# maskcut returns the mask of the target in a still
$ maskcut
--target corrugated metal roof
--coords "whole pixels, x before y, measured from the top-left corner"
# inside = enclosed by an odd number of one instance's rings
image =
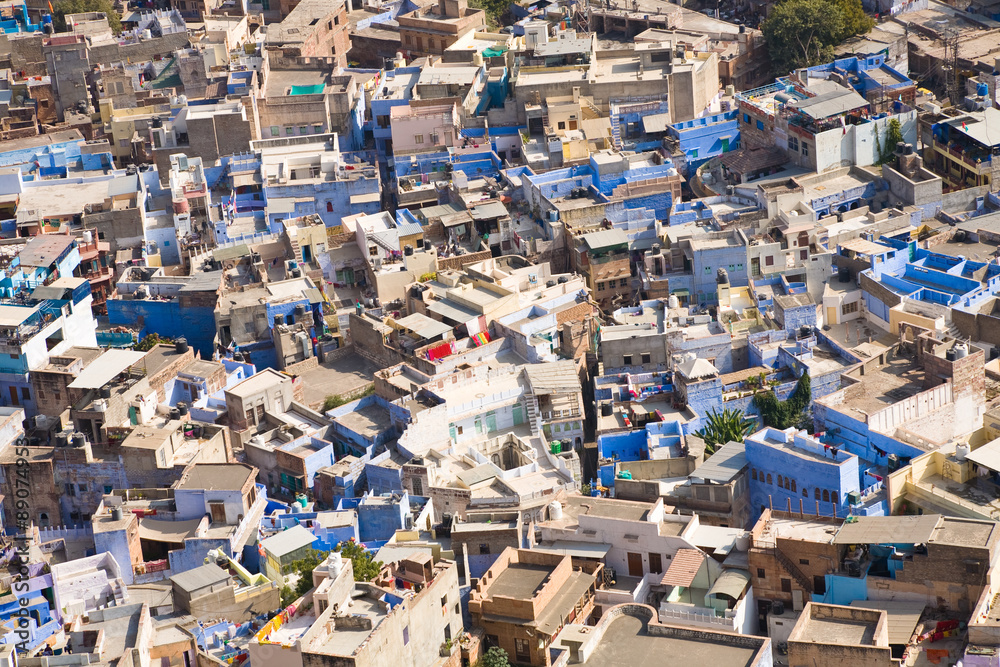
[[[491,201],[472,207],[470,210],[471,215],[474,220],[486,220],[503,217],[508,215],[508,210],[503,204],[497,201]]]
[[[828,92],[806,99],[789,103],[789,106],[796,108],[813,119],[822,119],[848,112],[868,105],[867,100],[851,89],[843,88]]]
[[[747,463],[744,443],[730,442],[719,449],[699,466],[694,471],[690,476],[720,483],[727,483],[737,476],[742,469],[746,467]]]
[[[451,331],[452,327],[420,313],[415,313],[394,321],[397,325],[406,329],[425,339],[430,339],[447,333]]]
[[[610,550],[612,545],[604,543],[594,543],[564,540],[556,540],[549,546],[539,545],[532,551],[561,554],[579,558],[586,558],[603,559]]]
[[[595,249],[624,244],[628,243],[627,235],[620,229],[615,228],[594,232],[587,234],[582,237],[584,241],[590,249]]]
[[[312,544],[316,538],[310,531],[300,525],[296,525],[289,529],[263,540],[261,544],[266,551],[278,558]]]
[[[525,372],[533,394],[538,395],[545,395],[555,393],[574,393],[582,390],[576,364],[573,360],[561,360],[554,362],[539,364],[529,364],[524,367]]]
[[[189,593],[206,588],[218,583],[227,582],[231,575],[214,563],[209,563],[170,577],[170,581],[181,590]]]
[[[421,234],[423,233],[423,227],[418,223],[412,222],[397,225],[397,232],[399,237],[411,236]]]
[[[976,464],[995,471],[1000,471],[1000,439],[996,439],[972,451],[967,455],[967,459]]]
[[[67,387],[77,389],[95,389],[103,387],[125,369],[142,361],[146,353],[130,350],[123,350],[113,349],[107,351],[82,371]]]
[[[703,552],[693,549],[679,549],[674,556],[668,569],[661,579],[661,584],[673,586],[689,587],[694,580],[703,565],[706,556]]]
[[[642,122],[645,133],[652,133],[665,132],[670,123],[670,113],[662,113],[660,114],[653,114],[642,117]]]
[[[875,600],[856,600],[851,602],[849,606],[875,610],[883,610],[887,612],[888,628],[888,644],[905,645],[909,644],[924,609],[925,605],[919,602],[888,600],[883,601]]]
[[[920,516],[890,516],[856,517],[854,521],[844,523],[833,539],[832,544],[922,544],[931,539],[941,519],[940,515],[922,515]]]

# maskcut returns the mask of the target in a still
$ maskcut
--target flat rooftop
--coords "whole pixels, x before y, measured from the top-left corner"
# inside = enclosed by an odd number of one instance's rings
[[[869,416],[893,404],[925,390],[924,383],[927,376],[923,368],[910,359],[893,356],[884,366],[874,371],[870,371],[860,378],[860,389],[847,390],[850,398],[836,408],[864,421]]]
[[[514,563],[504,569],[490,586],[488,590],[490,597],[501,596],[524,600],[532,598],[535,593],[551,573],[553,568],[543,566]]]
[[[746,646],[737,646],[715,642],[710,635],[696,639],[654,635],[649,634],[646,626],[642,620],[628,615],[622,615],[612,621],[605,631],[600,642],[583,665],[587,667],[606,667],[610,665],[628,665],[632,667],[659,667],[664,664],[665,656],[670,656],[673,663],[689,665],[724,665],[728,667],[748,667],[753,664],[759,650]]]
[[[848,646],[872,645],[877,623],[860,620],[832,619],[811,617],[800,620],[798,631],[794,635],[795,641],[810,642]]]

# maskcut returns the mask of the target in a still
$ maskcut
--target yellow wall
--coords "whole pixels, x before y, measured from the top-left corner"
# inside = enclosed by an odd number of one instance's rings
[[[936,319],[934,319],[892,308],[890,311],[890,330],[892,334],[898,335],[899,331],[899,327],[901,323],[909,323],[932,331],[936,329]]]

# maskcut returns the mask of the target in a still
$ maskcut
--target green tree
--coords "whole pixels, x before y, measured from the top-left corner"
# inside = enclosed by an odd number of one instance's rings
[[[118,34],[121,30],[121,18],[115,9],[114,4],[111,0],[60,0],[53,6],[53,22],[57,33],[67,30],[65,16],[69,14],[75,14],[89,12],[102,12],[107,16],[109,25],[114,33]]]
[[[843,32],[844,19],[841,12],[831,0],[785,0],[774,7],[762,27],[771,60],[776,73],[785,74],[798,67],[818,64],[833,59],[832,46],[838,41],[837,37]]]
[[[884,142],[879,146],[877,127],[876,124],[876,147],[879,153],[879,156],[877,164],[882,165],[891,162],[894,158],[894,151],[897,144],[904,141],[901,129],[901,124],[897,118],[893,118],[888,121],[886,131],[886,136]]]
[[[836,5],[841,14],[842,20],[841,32],[835,38],[836,42],[841,42],[853,36],[869,32],[876,24],[875,20],[865,13],[860,0],[832,0],[832,4]]]
[[[809,407],[811,400],[811,380],[808,373],[804,373],[799,379],[794,390],[786,402],[779,401],[772,390],[757,393],[754,397],[754,404],[757,408],[765,425],[773,428],[784,429],[802,425],[804,412]]]
[[[499,647],[493,646],[486,652],[478,663],[479,667],[510,667],[509,659],[505,650]]]
[[[142,338],[133,348],[137,351],[148,351],[157,345],[162,343],[171,344],[175,341],[171,339],[162,337],[155,333],[151,333]]]
[[[370,581],[377,576],[382,567],[383,563],[379,561],[375,561],[373,555],[358,543],[350,541],[346,541],[338,544],[336,551],[351,559],[355,581]]]
[[[714,453],[719,447],[731,441],[742,442],[745,438],[756,426],[756,421],[745,416],[743,412],[735,409],[727,408],[720,413],[713,409],[708,415],[706,426],[696,433],[706,442],[706,454]]]

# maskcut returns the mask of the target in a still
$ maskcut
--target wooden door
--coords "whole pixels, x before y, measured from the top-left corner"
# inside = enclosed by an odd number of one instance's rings
[[[641,554],[628,552],[627,557],[629,576],[640,577],[644,574]]]

